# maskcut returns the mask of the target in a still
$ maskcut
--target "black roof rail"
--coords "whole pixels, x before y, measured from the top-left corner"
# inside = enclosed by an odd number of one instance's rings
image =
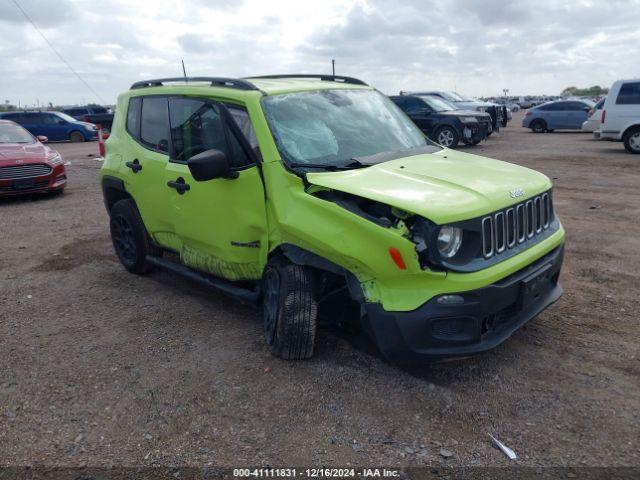
[[[298,78],[303,79],[305,78],[318,79],[322,81],[329,81],[360,85],[368,86],[368,84],[361,80],[353,77],[337,75],[323,74],[282,74],[278,75],[270,75],[247,77],[250,79],[285,79],[289,78],[293,79]]]
[[[131,90],[158,86],[162,86],[166,83],[181,82],[209,82],[211,86],[215,86],[233,88],[243,90],[259,90],[257,87],[248,81],[243,79],[239,79],[222,77],[174,77],[172,78],[165,78],[140,81],[134,83],[130,88]]]

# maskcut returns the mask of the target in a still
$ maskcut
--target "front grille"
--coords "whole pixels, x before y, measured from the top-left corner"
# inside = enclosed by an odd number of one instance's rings
[[[530,241],[547,230],[553,219],[553,208],[551,194],[547,192],[502,211],[497,212],[482,219],[482,253],[485,258],[491,258],[517,246]]]
[[[51,173],[52,169],[49,165],[43,164],[28,164],[24,165],[19,165],[3,167],[0,167],[0,180],[8,180],[37,177],[47,175]]]

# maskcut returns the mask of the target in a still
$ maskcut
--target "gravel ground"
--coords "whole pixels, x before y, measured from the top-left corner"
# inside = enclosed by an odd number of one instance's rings
[[[0,465],[91,466],[169,465],[173,466],[320,465],[580,466],[585,465],[640,466],[640,326],[638,321],[640,269],[640,157],[625,153],[622,144],[595,142],[589,134],[571,133],[533,134],[520,127],[521,112],[503,132],[469,151],[535,168],[555,179],[555,206],[569,234],[562,280],[566,291],[564,298],[494,351],[474,358],[408,369],[394,367],[354,344],[348,336],[329,329],[320,330],[314,359],[293,363],[277,360],[267,352],[255,310],[182,279],[159,271],[142,278],[126,273],[113,254],[98,179],[97,144],[56,144],[68,165],[69,186],[64,196],[0,200],[0,350],[4,364],[0,372]],[[489,441],[490,432],[519,454],[511,464]]]

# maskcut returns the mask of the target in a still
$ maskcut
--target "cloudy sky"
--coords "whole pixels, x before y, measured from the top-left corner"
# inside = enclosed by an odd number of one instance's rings
[[[2,102],[72,104],[88,102],[110,103],[133,82],[142,79],[182,75],[180,60],[184,58],[189,76],[243,76],[277,73],[329,73],[331,57],[336,59],[336,73],[358,77],[390,94],[402,89],[454,89],[471,96],[499,94],[505,87],[513,94],[557,94],[567,86],[609,85],[618,78],[640,77],[640,0],[617,1],[495,0],[352,0],[276,1],[262,0],[0,0],[0,94]],[[18,2],[60,54],[92,88],[88,89],[61,61],[13,3]]]

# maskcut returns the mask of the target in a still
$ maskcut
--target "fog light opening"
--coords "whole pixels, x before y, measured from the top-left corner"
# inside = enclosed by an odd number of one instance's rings
[[[459,295],[458,295],[446,294],[448,295],[443,295],[437,298],[437,304],[452,305],[463,304],[465,301],[463,296]]]

